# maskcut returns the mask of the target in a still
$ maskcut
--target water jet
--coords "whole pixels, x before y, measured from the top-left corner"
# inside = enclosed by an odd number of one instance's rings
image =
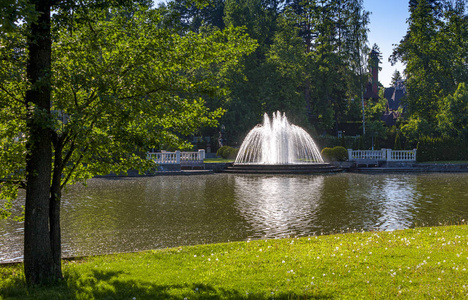
[[[267,113],[264,114],[263,123],[256,126],[248,133],[241,146],[233,166],[228,168],[226,172],[247,173],[266,173],[270,174],[285,173],[312,173],[335,172],[340,170],[333,166],[324,162],[319,150],[311,136],[302,128],[290,123],[285,114],[278,111],[270,119]]]

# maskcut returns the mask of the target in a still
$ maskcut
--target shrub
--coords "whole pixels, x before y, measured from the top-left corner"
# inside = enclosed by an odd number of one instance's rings
[[[326,147],[324,148],[323,148],[321,152],[322,158],[326,161],[332,161],[333,159],[333,152],[332,148]]]
[[[347,149],[341,146],[337,146],[333,148],[332,149],[332,153],[335,161],[346,161],[348,158],[348,153]]]
[[[237,148],[231,148],[228,155],[227,156],[228,159],[234,159],[236,158],[239,151],[239,149]]]
[[[323,149],[322,149],[321,153],[322,157],[325,161],[346,161],[348,158],[348,150],[341,146],[337,146],[333,148],[331,148],[327,147]]]
[[[232,147],[227,146],[223,146],[219,148],[216,153],[218,155],[216,156],[224,157],[224,151]]]
[[[393,150],[402,150],[401,141],[399,133],[397,133],[395,137],[395,140]]]
[[[225,159],[235,159],[237,156],[239,149],[230,147],[231,146],[221,146],[223,147],[219,148],[216,154],[219,156],[220,156]]]

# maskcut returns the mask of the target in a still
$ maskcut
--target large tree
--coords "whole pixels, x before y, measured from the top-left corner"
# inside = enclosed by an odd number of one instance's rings
[[[253,50],[254,44],[238,30],[231,27],[223,31],[215,30],[207,34],[188,33],[182,36],[163,23],[157,10],[138,7],[131,3],[58,2],[37,0],[31,3],[20,1],[11,3],[18,16],[8,21],[17,22],[23,15],[22,22],[2,27],[5,31],[1,41],[0,106],[0,117],[2,121],[0,134],[2,167],[0,176],[3,180],[1,190],[8,209],[18,187],[26,187],[24,260],[26,279],[30,285],[61,279],[60,201],[62,190],[66,184],[83,181],[95,175],[126,172],[130,167],[143,171],[155,166],[144,158],[146,150],[164,144],[182,147],[187,145],[180,136],[191,134],[201,126],[213,126],[223,110],[208,111],[199,95],[223,93],[212,84],[215,75],[209,70],[226,68],[236,63],[239,57]]]
[[[411,14],[408,22],[409,26],[406,36],[395,49],[391,61],[401,60],[406,65],[405,74],[408,93],[405,102],[408,109],[408,120],[402,127],[402,132],[416,140],[419,136],[429,135],[433,136],[439,134],[437,116],[440,109],[445,106],[440,103],[449,95],[454,94],[459,84],[468,80],[467,61],[468,57],[467,53],[468,25],[465,9],[467,2],[463,0],[449,2],[420,0],[418,1],[410,1],[410,8]]]

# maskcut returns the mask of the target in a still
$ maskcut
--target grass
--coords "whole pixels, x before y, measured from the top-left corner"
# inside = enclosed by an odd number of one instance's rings
[[[423,164],[467,164],[468,162],[468,161],[429,161],[425,162],[420,162]]]
[[[231,159],[217,158],[208,158],[204,160],[204,163],[231,163],[235,161],[235,159]]]
[[[386,232],[364,232],[274,240],[258,240],[177,248],[142,252],[91,257],[63,262],[65,280],[58,285],[26,288],[21,264],[0,266],[0,299],[395,299],[452,299],[468,298],[468,225],[459,225]]]

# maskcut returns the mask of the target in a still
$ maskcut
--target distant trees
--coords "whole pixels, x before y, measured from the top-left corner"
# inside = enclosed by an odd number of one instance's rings
[[[212,2],[210,9],[218,15],[223,10],[223,23],[215,22],[202,11],[196,9],[186,10],[178,8],[180,1],[173,1],[168,3],[169,15],[177,13],[183,16],[181,26],[195,30],[204,30],[208,28],[228,26],[244,26],[249,36],[257,41],[258,46],[254,53],[241,59],[241,63],[237,68],[219,75],[218,80],[220,86],[227,87],[230,91],[225,97],[206,99],[208,105],[221,104],[227,110],[220,122],[225,124],[228,137],[230,143],[240,142],[249,129],[261,121],[264,111],[269,113],[279,110],[286,112],[290,120],[317,132],[328,131],[349,116],[349,111],[355,111],[353,99],[359,97],[363,83],[367,81],[367,38],[368,12],[364,11],[361,0],[280,1],[270,0],[220,0]]]

